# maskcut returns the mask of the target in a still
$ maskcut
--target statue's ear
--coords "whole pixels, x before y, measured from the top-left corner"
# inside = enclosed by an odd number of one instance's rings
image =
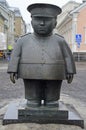
[[[55,21],[55,28],[57,24],[57,21]]]
[[[31,24],[33,29],[33,23],[31,19]]]
[[[57,24],[57,20],[55,20],[54,23],[53,27],[55,28]]]
[[[32,24],[32,19],[31,21],[31,26]]]

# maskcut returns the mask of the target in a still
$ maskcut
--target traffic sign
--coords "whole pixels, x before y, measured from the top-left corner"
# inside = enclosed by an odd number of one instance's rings
[[[82,43],[82,35],[80,34],[76,34],[76,41],[78,45],[79,48],[80,46],[81,41]]]

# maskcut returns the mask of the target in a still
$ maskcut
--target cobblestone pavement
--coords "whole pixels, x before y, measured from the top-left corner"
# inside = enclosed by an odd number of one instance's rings
[[[83,102],[86,103],[86,63],[76,63],[77,69],[77,73],[74,77],[74,79],[72,83],[71,84],[67,84],[67,82],[65,81],[63,81],[61,92],[62,93],[67,94],[65,95],[69,95],[74,98],[78,99]],[[23,84],[22,79],[17,80],[16,83],[17,84],[12,84],[9,78],[9,74],[6,73],[7,64],[0,64],[0,101],[7,100],[9,99],[10,100],[18,98],[23,98],[24,96],[24,88]]]
[[[77,74],[74,77],[74,79],[72,83],[68,85],[66,81],[63,81],[61,92],[61,98],[60,100],[64,101],[66,103],[73,104],[74,106],[80,114],[84,120],[85,122],[85,128],[84,130],[86,129],[86,61],[85,63],[81,62],[83,63],[76,63],[77,70]],[[22,80],[20,78],[17,82],[16,80],[16,84],[12,84],[9,78],[9,76],[6,72],[7,66],[7,64],[3,63],[5,64],[0,63],[0,123],[1,125],[1,122],[3,115],[5,112],[9,103],[9,102],[13,101],[17,101],[22,100],[23,97],[24,99],[24,89]],[[64,125],[58,125],[50,124],[44,125],[36,124],[32,123],[34,124],[29,123],[31,124],[17,124],[4,126],[0,125],[0,126],[0,130],[81,130],[81,128],[80,127]]]

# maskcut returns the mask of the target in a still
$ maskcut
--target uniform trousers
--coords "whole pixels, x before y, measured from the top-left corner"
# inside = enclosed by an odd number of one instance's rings
[[[62,80],[40,80],[28,79],[24,79],[25,93],[25,99],[29,100],[28,101],[36,102],[40,103],[43,99],[44,101],[45,104],[49,102],[58,101],[60,97],[60,92],[61,88]]]

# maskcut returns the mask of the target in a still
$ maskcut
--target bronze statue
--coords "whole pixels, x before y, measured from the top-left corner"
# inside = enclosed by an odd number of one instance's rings
[[[53,34],[53,30],[55,27],[57,23],[57,17],[61,12],[61,8],[57,6],[49,4],[42,4],[38,3],[40,4],[33,4],[29,6],[28,6],[27,10],[31,13],[32,21],[31,21],[33,29],[34,29],[34,33],[29,33],[24,35],[19,38],[13,50],[9,64],[8,69],[8,73],[10,74],[10,78],[13,83],[15,83],[16,76],[18,78],[22,78],[24,82],[25,90],[25,97],[27,100],[27,105],[30,106],[42,106],[40,105],[49,106],[58,106],[58,101],[60,97],[60,92],[62,81],[66,79],[69,83],[71,83],[73,79],[73,75],[77,72],[76,71],[75,65],[72,53],[67,43],[63,37],[57,34]]]

